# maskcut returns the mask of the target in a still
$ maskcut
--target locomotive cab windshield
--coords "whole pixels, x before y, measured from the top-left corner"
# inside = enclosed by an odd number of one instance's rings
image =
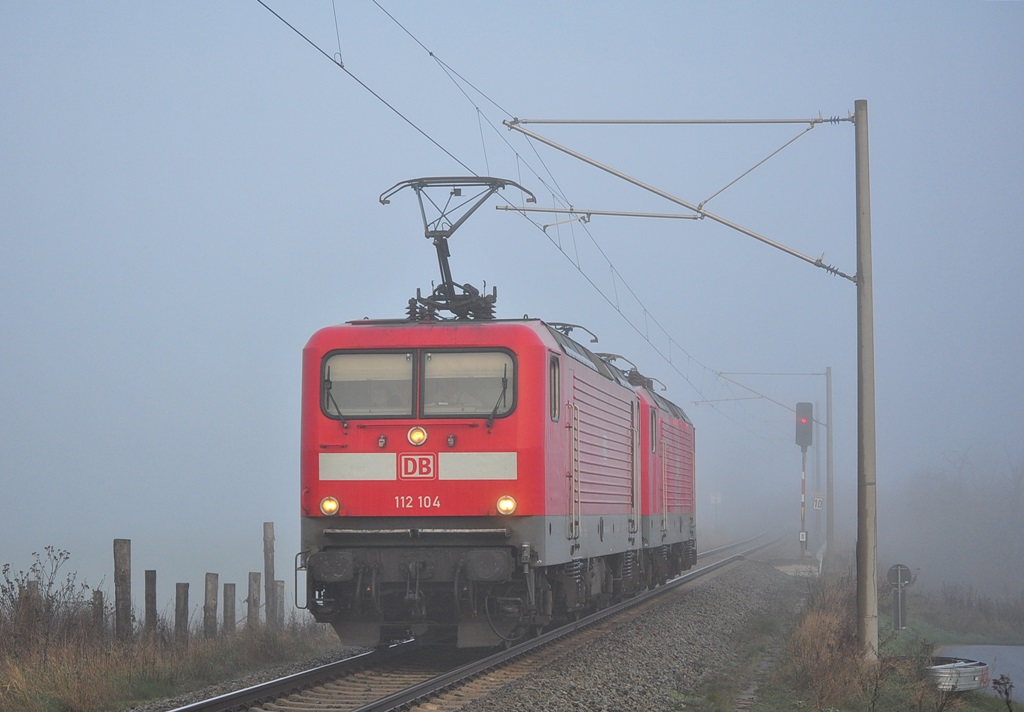
[[[396,352],[335,352],[327,355],[323,362],[322,410],[326,416],[335,419],[367,418],[456,417],[501,417],[512,413],[515,401],[515,360],[510,352],[503,350],[447,351],[431,350]]]
[[[322,409],[326,415],[333,418],[372,417],[411,417],[413,401],[413,354],[409,352],[337,352],[327,356],[324,361]]]
[[[502,351],[472,352],[461,351],[457,352],[428,352],[424,354],[423,416],[452,415],[465,415],[488,416],[506,415],[511,411],[512,403],[509,386],[514,369],[513,359],[509,353]]]

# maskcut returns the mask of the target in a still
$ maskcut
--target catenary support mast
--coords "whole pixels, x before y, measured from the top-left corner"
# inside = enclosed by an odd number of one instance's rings
[[[868,149],[868,117],[866,100],[856,100],[855,105],[856,218],[857,242],[858,398],[858,515],[857,542],[857,589],[858,639],[868,660],[876,661],[878,657],[877,546],[875,407],[873,317],[870,205],[870,183]]]

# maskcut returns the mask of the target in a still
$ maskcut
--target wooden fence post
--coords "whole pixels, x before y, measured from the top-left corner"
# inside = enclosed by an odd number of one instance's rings
[[[45,625],[44,616],[44,608],[38,579],[28,580],[25,586],[19,585],[18,599],[14,619],[16,629],[26,638],[33,639]]]
[[[285,583],[282,579],[275,581],[275,622],[278,627],[282,629],[284,622],[284,610],[285,588]]]
[[[265,522],[263,526],[265,590],[266,621],[269,626],[277,626],[275,595],[274,546],[274,522]]]
[[[115,633],[118,639],[127,639],[132,633],[131,617],[131,541],[127,539],[114,539],[113,544],[114,566],[115,604]]]
[[[215,573],[206,573],[205,580],[204,619],[204,636],[208,638],[216,637],[217,632],[217,599],[219,583],[219,576]]]
[[[145,621],[144,625],[146,634],[151,636],[155,633],[157,626],[156,574],[156,570],[145,570],[145,585],[144,589],[145,603]]]
[[[187,646],[188,643],[189,611],[188,603],[189,583],[176,583],[175,626],[175,640],[178,645]]]
[[[247,627],[254,629],[258,626],[260,620],[259,616],[260,604],[260,572],[250,572],[248,581],[247,616]]]
[[[104,595],[102,591],[98,589],[94,589],[92,593],[92,607],[93,625],[96,635],[102,638],[106,637],[105,615],[104,606]]]
[[[223,624],[222,629],[224,633],[231,633],[235,632],[236,626],[236,609],[235,604],[236,594],[235,590],[237,586],[233,583],[225,583],[223,586],[223,597],[224,601],[223,616]]]

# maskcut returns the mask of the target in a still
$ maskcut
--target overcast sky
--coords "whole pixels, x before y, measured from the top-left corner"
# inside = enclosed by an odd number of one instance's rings
[[[501,121],[517,118],[802,119],[798,124],[685,126],[530,126],[525,127],[811,257],[855,275],[854,126],[847,121],[810,126],[811,118],[849,118],[858,99],[868,101],[874,280],[879,500],[890,501],[931,471],[1007,472],[1022,463],[1022,265],[1024,3],[559,3],[269,2],[308,42],[257,2],[1,3],[0,18],[0,561],[26,566],[32,551],[51,545],[70,550],[78,576],[111,589],[111,540],[130,537],[138,600],[144,569],[157,569],[164,612],[175,581],[191,581],[195,608],[207,570],[244,589],[246,572],[262,568],[262,522],[276,522],[278,577],[288,581],[298,540],[300,350],[316,328],[354,318],[400,316],[417,287],[429,292],[438,270],[411,190],[382,207],[377,197],[397,182],[422,176],[488,174],[517,181],[537,195],[538,206],[686,214],[686,210],[506,129]],[[799,528],[800,450],[794,445],[792,404],[808,400],[824,411],[824,378],[817,374],[833,368],[838,528],[853,533],[856,472],[856,286],[712,221],[596,217],[584,224],[562,215],[498,211],[494,198],[451,238],[455,280],[498,287],[498,317],[530,316],[585,325],[601,338],[595,349],[626,355],[688,411],[698,430],[700,527],[780,513],[793,533]],[[900,542],[881,538],[880,557],[899,556]],[[718,192],[793,139],[797,140],[723,192]],[[505,190],[507,204],[522,205],[518,191]]]

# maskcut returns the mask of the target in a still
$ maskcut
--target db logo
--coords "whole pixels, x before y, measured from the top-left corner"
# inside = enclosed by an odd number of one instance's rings
[[[434,453],[404,453],[399,455],[399,479],[436,479],[437,467],[437,455]]]

